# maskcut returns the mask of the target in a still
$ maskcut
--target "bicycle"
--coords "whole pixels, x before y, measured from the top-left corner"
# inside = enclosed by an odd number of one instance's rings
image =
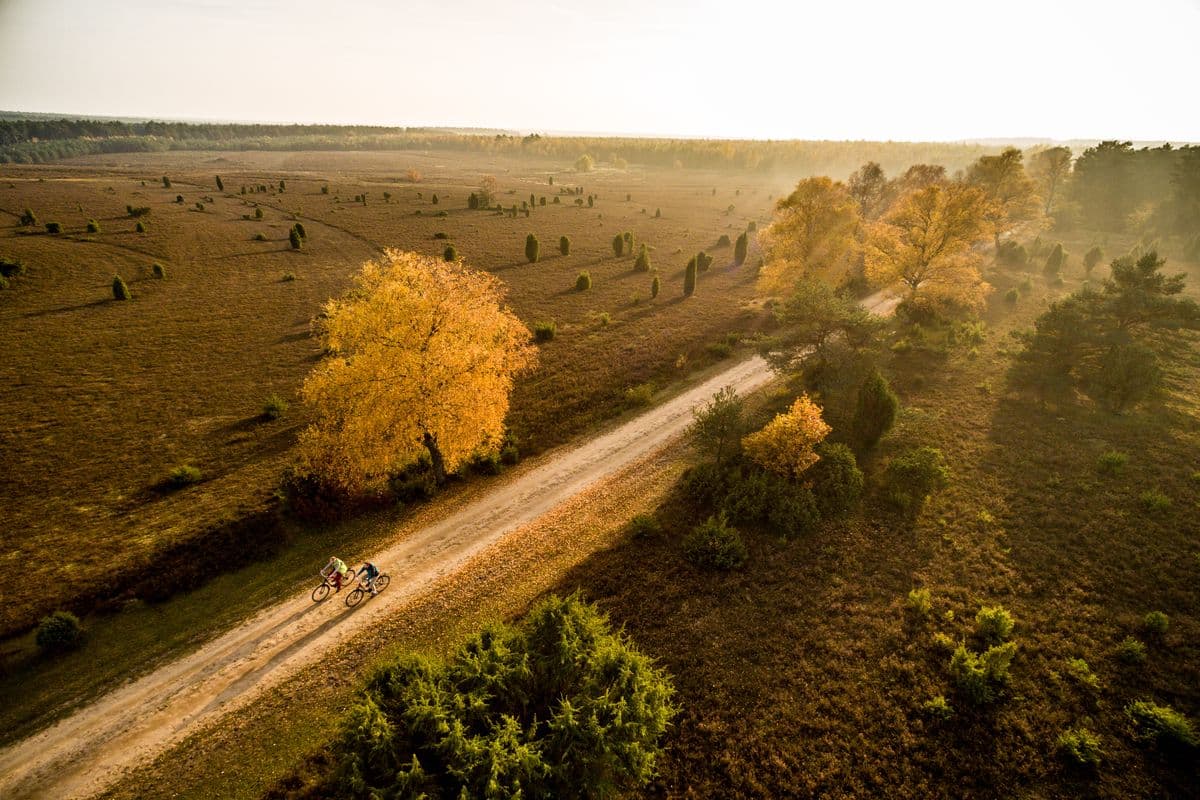
[[[313,590],[311,595],[313,602],[320,603],[326,599],[334,588],[332,581],[332,577],[334,573],[332,569],[327,572],[323,569],[317,573],[323,581]],[[358,576],[355,570],[349,570],[342,582],[342,586],[346,586]]]
[[[358,584],[347,596],[345,600],[347,607],[355,607],[366,596],[370,593],[370,587],[367,580],[359,575],[358,580]],[[373,581],[376,594],[383,591],[390,584],[390,577],[385,573],[380,573]]]

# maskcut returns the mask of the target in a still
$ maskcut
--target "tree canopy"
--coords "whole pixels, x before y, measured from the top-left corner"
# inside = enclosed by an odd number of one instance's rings
[[[979,307],[991,287],[982,280],[978,267],[981,259],[975,248],[981,243],[985,228],[986,197],[979,188],[957,183],[932,183],[900,199],[883,220],[871,226],[866,243],[866,268],[868,278],[881,286],[899,282],[908,287],[910,299],[920,294],[974,308]]]
[[[801,180],[789,196],[778,201],[773,221],[762,234],[766,259],[761,275],[761,285],[768,294],[783,294],[790,290],[797,280],[807,276],[821,276],[835,283],[851,269],[857,245],[855,236],[862,220],[858,204],[843,183],[824,177],[814,177]]]
[[[822,418],[821,408],[806,395],[800,395],[786,413],[779,414],[763,428],[745,437],[742,443],[748,457],[768,471],[787,478],[797,478],[820,459],[814,448],[832,431]]]
[[[300,437],[298,470],[349,492],[379,486],[391,475],[428,455],[438,482],[473,454],[499,447],[514,377],[535,365],[536,355],[528,329],[504,306],[502,284],[492,276],[466,268],[461,261],[450,262],[409,252],[389,250],[381,260],[366,263],[356,277],[354,287],[342,298],[328,302],[316,326],[330,355],[306,379],[301,394],[314,410],[317,419]]]
[[[997,156],[981,156],[967,171],[967,182],[981,189],[986,199],[983,216],[992,234],[994,246],[999,248],[1002,235],[1012,231],[1018,224],[1036,219],[1040,209],[1040,201],[1037,195],[1034,181],[1026,174],[1021,151],[1010,146]]]

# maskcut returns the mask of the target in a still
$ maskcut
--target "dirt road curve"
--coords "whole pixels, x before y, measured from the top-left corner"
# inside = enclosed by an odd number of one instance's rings
[[[380,616],[391,613],[420,588],[455,569],[479,551],[555,507],[591,483],[648,454],[682,432],[692,419],[691,409],[727,384],[743,393],[754,390],[771,378],[765,363],[757,357],[739,363],[680,396],[536,468],[436,524],[416,532],[373,558],[394,578],[387,592],[353,610],[346,607],[340,594],[316,606],[306,592],[292,596],[190,654],[116,690],[50,728],[0,752],[0,796],[9,800],[38,797],[83,798],[103,790],[124,770],[157,754],[210,720],[239,708],[258,692],[315,659]]]

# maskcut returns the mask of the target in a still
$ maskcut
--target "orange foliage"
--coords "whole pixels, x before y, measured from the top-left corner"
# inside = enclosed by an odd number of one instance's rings
[[[821,408],[806,395],[801,395],[793,404],[788,412],[780,414],[760,430],[746,436],[741,443],[748,457],[767,470],[789,478],[796,478],[820,459],[814,449],[832,430],[823,420]]]

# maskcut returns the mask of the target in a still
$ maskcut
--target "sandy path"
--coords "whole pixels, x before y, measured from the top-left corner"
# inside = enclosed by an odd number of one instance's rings
[[[112,692],[39,733],[0,752],[0,796],[8,800],[42,797],[71,798],[92,796],[106,788],[125,771],[148,760],[205,725],[251,701],[258,694],[396,610],[430,584],[454,572],[486,548],[565,503],[581,491],[651,453],[682,433],[692,420],[692,409],[728,384],[744,395],[767,383],[772,375],[761,357],[744,360],[686,392],[612,430],[534,468],[443,519],[414,532],[371,558],[393,577],[388,591],[350,610],[338,594],[320,605],[312,603],[307,589],[262,612],[198,650]],[[900,299],[885,291],[862,300],[863,307],[879,315],[890,315]]]
[[[389,613],[429,583],[455,571],[478,552],[563,503],[584,488],[648,454],[683,432],[692,419],[692,409],[726,384],[745,394],[770,380],[768,366],[757,357],[739,363],[672,400],[524,474],[438,522],[415,532],[372,558],[394,578],[388,591],[352,610],[346,607],[340,594],[319,605],[312,603],[306,590],[266,610],[198,650],[112,692],[46,730],[0,752],[0,796],[10,800],[35,797],[85,797],[103,790],[127,769],[154,756],[205,724],[249,702],[254,696]]]

